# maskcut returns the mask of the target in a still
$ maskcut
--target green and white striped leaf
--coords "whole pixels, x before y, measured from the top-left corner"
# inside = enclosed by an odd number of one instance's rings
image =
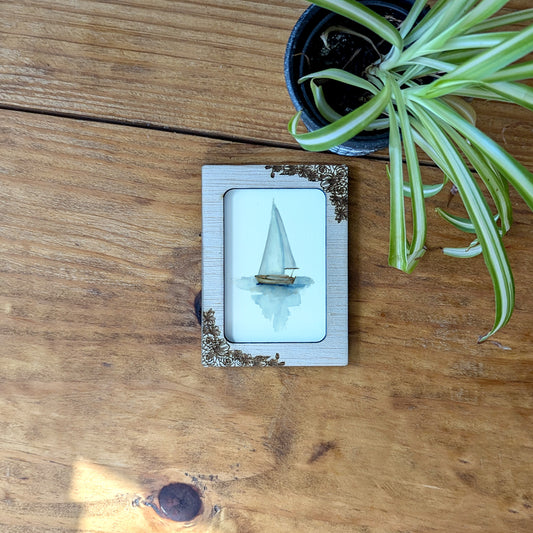
[[[443,102],[436,100],[428,100],[414,96],[412,100],[432,112],[455,129],[488,158],[501,173],[518,192],[527,204],[533,211],[533,174],[507,152],[497,143],[466,120]]]
[[[457,229],[463,232],[468,233],[476,233],[475,226],[469,218],[460,217],[449,213],[440,208],[436,208],[436,212],[445,220],[451,224]],[[499,219],[498,215],[495,215],[494,218],[495,222]]]
[[[515,36],[518,32],[514,31],[507,31],[505,32],[500,32],[477,34],[460,35],[449,40],[442,44],[438,52],[454,50],[475,49],[491,48],[500,45],[505,41]]]
[[[485,78],[485,82],[489,83],[496,82],[509,82],[525,80],[533,77],[533,61],[523,61],[525,62],[516,63],[497,71]]]
[[[429,85],[430,90],[426,93],[426,97],[433,97],[440,96],[439,91],[435,88],[443,87],[449,82],[460,80],[483,80],[511,63],[520,59],[533,51],[533,25],[519,32],[513,37],[494,47],[486,50],[478,54],[471,59],[465,62],[444,76],[439,80]]]
[[[333,122],[341,118],[341,115],[334,110],[328,103],[325,98],[324,93],[322,87],[317,85],[314,80],[310,82],[310,86],[313,96],[315,105],[317,109],[324,119],[330,122]]]
[[[389,139],[389,154],[390,166],[387,170],[390,183],[390,224],[389,247],[389,256],[388,261],[389,265],[404,271],[408,271],[408,253],[406,235],[404,198],[403,191],[403,166],[402,149],[400,131],[396,113],[391,103],[388,110],[390,124]]]
[[[445,124],[441,124],[451,138],[465,155],[473,166],[483,182],[494,201],[498,214],[497,216],[501,219],[503,232],[505,233],[510,229],[512,222],[512,205],[510,200],[508,183],[486,158],[477,148],[469,143],[457,132],[452,128]]]
[[[510,318],[514,307],[514,282],[512,273],[500,234],[486,201],[476,181],[460,155],[458,151],[438,126],[434,119],[417,103],[425,99],[417,99],[413,104],[421,123],[438,150],[442,154],[445,166],[444,171],[450,176],[458,189],[468,214],[475,228],[475,232],[481,246],[485,262],[493,283],[495,295],[495,318],[493,328],[485,335],[479,338],[479,342],[485,340],[506,324]]]
[[[341,69],[332,68],[312,73],[302,77],[298,81],[299,84],[309,80],[323,79],[327,79],[336,81],[368,91],[373,94],[377,94],[380,90],[367,80]]]
[[[471,2],[469,8],[461,12],[465,13],[459,18],[456,18],[454,23],[442,29],[434,39],[427,43],[426,47],[418,47],[422,53],[430,53],[433,51],[438,51],[444,43],[459,35],[466,33],[468,29],[489,17],[503,7],[509,0],[481,0],[479,3]],[[467,3],[462,1],[456,3],[456,9],[459,13],[458,6],[463,6]],[[449,5],[454,4],[452,0]]]
[[[479,83],[480,86],[488,91],[503,98],[505,101],[519,105],[533,112],[533,87],[521,83],[511,82],[498,82],[496,83]]]
[[[329,149],[345,142],[362,131],[380,115],[387,105],[390,99],[390,87],[385,86],[379,93],[370,100],[358,108],[344,116],[334,122],[312,132],[301,134],[297,133],[297,127],[301,112],[297,113],[289,122],[288,129],[291,134],[304,149],[311,151],[321,151]]]
[[[405,41],[406,45],[412,44],[412,46],[421,47],[427,44],[433,38],[452,26],[461,16],[477,2],[477,0],[438,0],[421,22],[415,26],[411,32],[406,36]]]
[[[472,105],[463,98],[456,96],[450,95],[443,97],[443,100],[462,116],[464,118],[469,121],[473,125],[475,125],[477,120],[477,115],[475,110]]]
[[[388,42],[399,49],[403,47],[403,40],[398,31],[389,21],[377,14],[368,7],[354,0],[313,0],[314,4],[339,14],[349,19],[359,23],[368,28]]]
[[[415,57],[432,53],[440,50],[444,44],[454,37],[464,33],[471,27],[490,16],[506,4],[508,0],[482,0],[475,5],[477,1],[463,0],[449,0],[436,18],[432,27],[427,28],[413,44],[402,53],[398,61],[400,63],[411,60]]]
[[[454,22],[458,20],[480,0],[438,0],[431,8],[422,20],[409,32],[405,38],[405,46],[411,45],[414,42],[420,40],[424,34],[431,32],[433,28],[437,27],[439,31],[446,27],[446,25],[437,26],[446,14],[448,17],[445,22],[449,22],[448,27]],[[436,35],[432,31],[431,35]],[[449,14],[446,10],[450,10]]]
[[[474,97],[488,99],[517,104],[529,110],[533,110],[533,88],[525,84],[514,82],[499,82],[487,83],[483,81],[466,79],[464,80],[455,80],[440,84],[438,82],[419,89],[415,88],[411,90],[412,93],[427,98],[436,98],[445,96],[450,94],[463,95],[469,95]]]
[[[502,15],[489,18],[475,25],[468,30],[468,32],[482,32],[504,26],[533,21],[533,9],[525,9]]]
[[[418,18],[427,4],[427,0],[415,0],[415,1],[408,14],[401,24],[399,30],[403,39],[408,34],[416,23]]]
[[[448,256],[458,258],[472,258],[482,254],[482,248],[480,244],[476,240],[467,247],[459,248],[447,247],[443,248],[443,253]]]
[[[422,187],[423,193],[423,198],[429,198],[434,196],[441,192],[445,184],[445,180],[441,183],[437,184],[432,184],[428,185],[424,184]],[[409,182],[404,182],[403,189],[403,193],[406,198],[412,198],[411,186]]]
[[[412,129],[407,111],[406,104],[403,92],[394,82],[391,75],[388,80],[391,85],[392,95],[395,101],[398,115],[409,180],[412,203],[413,234],[411,244],[409,248],[408,267],[409,272],[413,270],[419,259],[425,252],[426,226],[426,219],[423,187],[420,167],[415,144],[412,134]]]
[[[436,212],[445,220],[459,230],[466,233],[475,233],[475,226],[469,218],[460,217],[449,213],[440,208],[436,208]]]

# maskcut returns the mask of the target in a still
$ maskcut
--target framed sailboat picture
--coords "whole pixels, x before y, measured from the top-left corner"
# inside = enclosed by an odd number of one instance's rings
[[[340,366],[348,363],[347,293],[347,214],[348,168],[343,165],[254,165],[250,166],[204,166],[202,177],[202,363],[207,366]]]

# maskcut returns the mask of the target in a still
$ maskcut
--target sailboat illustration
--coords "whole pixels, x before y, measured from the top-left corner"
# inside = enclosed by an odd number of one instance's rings
[[[258,284],[281,285],[291,285],[295,282],[294,270],[298,269],[295,262],[288,240],[283,221],[277,208],[273,200],[271,218],[267,238],[261,264],[258,273],[255,277]],[[286,270],[291,270],[291,275],[286,274]]]

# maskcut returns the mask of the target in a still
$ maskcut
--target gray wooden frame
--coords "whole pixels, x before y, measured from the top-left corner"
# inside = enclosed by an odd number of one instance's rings
[[[348,202],[348,168],[344,165],[267,165],[217,166],[203,166],[202,174],[202,365],[208,366],[342,366],[348,363],[348,295],[347,250],[348,226],[347,220]],[[223,198],[226,191],[237,188],[250,189],[321,188],[327,196],[326,231],[327,279],[326,316],[326,336],[321,342],[305,342],[231,343],[224,336],[224,240]]]

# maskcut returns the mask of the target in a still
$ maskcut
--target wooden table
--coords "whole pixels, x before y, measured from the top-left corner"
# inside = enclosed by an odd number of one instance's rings
[[[3,533],[112,532],[181,532],[185,526],[155,513],[158,493],[167,483],[188,483],[200,494],[203,509],[186,530],[212,533],[317,532],[528,532],[533,530],[533,469],[532,465],[533,215],[514,195],[515,224],[505,241],[516,279],[517,306],[510,324],[481,346],[475,341],[493,322],[493,292],[482,259],[462,260],[443,257],[441,246],[465,244],[464,238],[438,219],[431,208],[447,204],[447,191],[429,203],[429,251],[414,274],[406,275],[387,267],[388,187],[385,175],[386,151],[358,159],[301,152],[285,130],[293,111],[285,89],[282,70],[284,47],[293,24],[307,4],[302,0],[150,0],[2,0],[0,8],[0,529]],[[200,330],[194,304],[201,287],[201,165],[206,164],[262,164],[343,162],[350,167],[350,365],[338,368],[203,369],[200,363]],[[531,169],[532,116],[505,105],[478,104],[481,126]],[[530,7],[529,0],[514,0],[508,8]],[[437,168],[426,166],[426,176],[438,178]]]

